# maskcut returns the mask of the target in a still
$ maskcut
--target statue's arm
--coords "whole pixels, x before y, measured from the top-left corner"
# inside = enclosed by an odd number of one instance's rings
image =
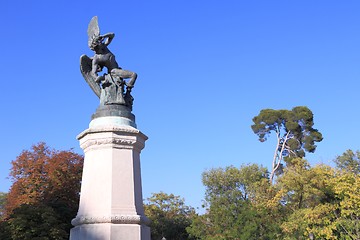
[[[105,44],[107,46],[110,44],[113,39],[115,35],[114,33],[106,33],[106,34],[99,36],[103,39],[105,39],[104,45]]]

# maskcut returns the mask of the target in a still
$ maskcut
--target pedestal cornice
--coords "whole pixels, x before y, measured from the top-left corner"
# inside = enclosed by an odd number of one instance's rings
[[[111,126],[105,126],[93,128],[90,128],[85,130],[78,135],[77,138],[79,140],[85,136],[85,135],[93,133],[108,132],[116,132],[116,133],[129,135],[136,136],[140,136],[146,140],[149,138],[139,130],[135,128],[126,126],[122,127],[118,126],[113,126],[109,125]]]
[[[137,129],[132,127],[106,126],[101,126],[103,127],[90,128],[84,131],[77,136],[77,138],[80,142],[80,145],[83,150],[86,151],[90,148],[105,147],[111,147],[119,149],[134,149],[140,152],[144,147],[145,141],[149,138]]]

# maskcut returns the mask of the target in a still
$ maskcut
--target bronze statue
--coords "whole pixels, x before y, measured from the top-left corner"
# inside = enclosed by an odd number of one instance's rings
[[[110,104],[125,105],[131,109],[132,105],[133,99],[130,93],[135,83],[137,76],[135,72],[124,70],[119,66],[115,59],[115,55],[106,47],[111,43],[115,35],[114,33],[108,33],[100,36],[100,33],[97,16],[96,16],[91,19],[88,28],[88,47],[95,52],[95,55],[91,58],[83,54],[80,59],[80,69],[85,79],[91,88],[100,99],[100,105],[112,105]],[[97,75],[102,71],[105,66],[108,72],[101,75]],[[127,82],[123,79],[129,79]]]

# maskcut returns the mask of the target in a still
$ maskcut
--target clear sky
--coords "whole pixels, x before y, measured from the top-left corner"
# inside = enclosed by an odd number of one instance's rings
[[[82,154],[76,136],[88,127],[91,115],[100,103],[79,72],[79,58],[81,54],[93,55],[87,44],[87,26],[93,16],[98,15],[101,33],[115,32],[116,36],[109,47],[123,68],[137,72],[139,77],[133,92],[135,99],[133,112],[139,129],[149,137],[141,156],[143,193],[145,199],[155,192],[163,191],[184,197],[188,205],[199,207],[204,196],[204,188],[201,182],[201,173],[210,168],[255,163],[270,167],[275,137],[270,137],[266,143],[260,143],[251,129],[252,119],[263,108],[288,109],[297,106],[308,106],[314,113],[315,127],[323,133],[324,139],[318,146],[316,153],[306,155],[312,164],[321,163],[330,164],[333,159],[347,149],[360,150],[358,138],[360,131],[359,91],[360,65],[360,1],[316,0],[288,1],[266,0],[244,1],[239,0],[227,1],[154,0],[150,1],[38,1],[2,0],[0,17],[2,56],[0,60],[2,84],[0,130],[0,191],[7,192],[11,184],[7,178],[12,161],[24,150],[41,141],[56,149],[65,150],[72,148]]]

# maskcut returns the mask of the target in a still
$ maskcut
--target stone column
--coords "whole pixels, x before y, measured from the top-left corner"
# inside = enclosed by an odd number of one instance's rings
[[[76,218],[71,221],[74,227],[71,231],[69,240],[150,240],[150,229],[147,225],[148,221],[144,214],[141,182],[140,153],[143,148],[147,137],[136,128],[134,123],[128,121],[128,119],[116,116],[107,116],[93,119],[88,129],[81,133],[78,137],[81,147],[84,151],[85,155],[81,189],[79,209]]]

